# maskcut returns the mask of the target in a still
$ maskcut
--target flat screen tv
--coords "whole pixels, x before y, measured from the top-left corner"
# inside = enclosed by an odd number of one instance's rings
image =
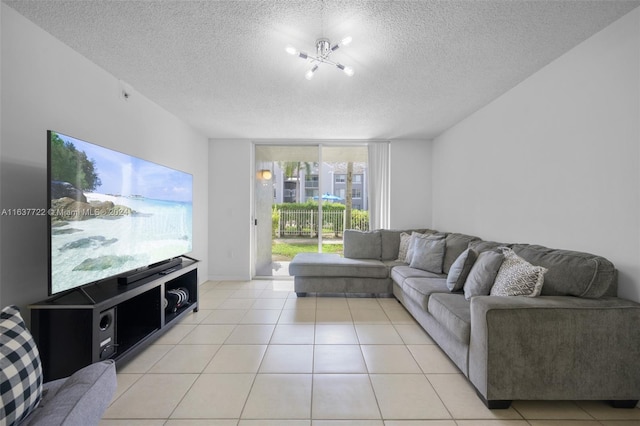
[[[192,175],[81,140],[53,131],[48,131],[48,155],[49,227],[49,294],[52,295],[86,285],[144,270],[151,266],[175,259],[192,251]]]

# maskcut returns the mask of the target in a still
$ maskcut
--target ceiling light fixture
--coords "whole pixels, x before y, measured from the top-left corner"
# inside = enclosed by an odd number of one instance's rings
[[[334,62],[328,59],[331,54],[332,53],[341,47],[346,46],[352,42],[352,37],[349,36],[344,38],[341,42],[332,46],[329,40],[325,38],[318,39],[316,42],[316,56],[309,55],[291,46],[286,47],[286,52],[292,55],[297,56],[302,59],[309,59],[312,66],[306,73],[304,77],[308,80],[311,80],[318,69],[320,63],[325,63],[334,66],[344,72],[348,76],[353,76],[354,72],[353,68],[344,65],[340,63]]]

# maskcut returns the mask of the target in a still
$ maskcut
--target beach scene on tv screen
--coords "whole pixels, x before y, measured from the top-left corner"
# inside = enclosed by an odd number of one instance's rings
[[[189,253],[192,248],[192,175],[80,140],[58,133],[50,132],[51,208],[49,212],[51,220],[51,293],[56,293],[144,267],[168,259]]]

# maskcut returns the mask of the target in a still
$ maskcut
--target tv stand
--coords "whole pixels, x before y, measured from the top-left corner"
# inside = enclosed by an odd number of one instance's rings
[[[121,284],[117,278],[89,285],[48,299],[30,306],[31,312],[31,330],[39,350],[43,366],[45,382],[69,376],[82,367],[101,360],[114,359],[117,366],[121,366],[169,329],[173,325],[192,311],[198,312],[198,295],[197,260],[186,258],[171,266],[164,264],[152,274],[127,284]],[[180,288],[188,291],[189,300],[181,306],[173,307],[167,302],[166,292]]]

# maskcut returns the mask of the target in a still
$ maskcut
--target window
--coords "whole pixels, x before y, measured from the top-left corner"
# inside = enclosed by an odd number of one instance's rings
[[[303,141],[298,144],[292,142],[276,145],[258,142],[254,144],[255,148],[254,156],[256,173],[265,168],[273,170],[274,179],[267,185],[256,179],[253,194],[254,214],[258,221],[258,226],[252,227],[253,249],[253,271],[256,276],[276,276],[286,272],[273,266],[281,264],[274,260],[280,259],[273,247],[280,243],[275,240],[284,236],[301,237],[314,241],[310,243],[312,251],[322,251],[325,242],[342,241],[345,229],[343,221],[331,215],[336,212],[327,206],[331,200],[345,205],[347,196],[351,198],[351,188],[347,191],[347,170],[352,171],[354,196],[359,198],[353,199],[352,206],[356,209],[368,208],[368,196],[366,189],[370,184],[369,180],[368,161],[369,143],[358,142],[351,145],[332,142],[318,143]],[[322,200],[323,194],[328,194],[324,202],[309,208],[305,213],[308,217],[294,216],[299,213],[291,211],[284,203],[303,203],[309,200],[318,200],[318,194]],[[352,222],[346,228],[353,226],[359,229],[368,230],[368,222],[356,224]],[[279,221],[273,224],[273,210],[279,211]],[[318,223],[322,211],[322,224]]]
[[[305,191],[305,199],[307,200],[311,200],[315,199],[313,197],[317,200],[318,195],[319,197],[318,189],[308,188],[306,188]]]
[[[352,191],[352,198],[355,199],[357,198],[358,199],[362,198],[361,188],[353,188]]]
[[[305,178],[305,188],[318,188],[318,175],[306,175]]]

